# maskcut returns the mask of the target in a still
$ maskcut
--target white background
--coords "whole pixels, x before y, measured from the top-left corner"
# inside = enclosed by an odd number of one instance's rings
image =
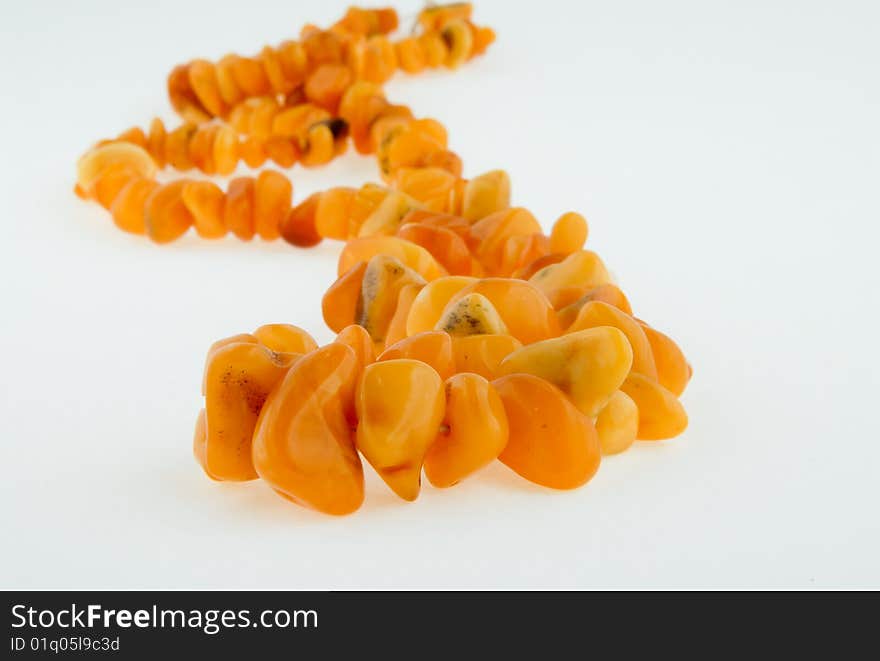
[[[73,3],[5,3],[0,22],[0,75],[3,85],[0,191],[2,294],[0,586],[26,588],[322,588],[880,587],[878,376],[878,189],[880,13],[875,2],[477,2],[476,19],[496,28],[500,39],[487,56],[455,72],[396,77],[388,96],[444,123],[469,175],[500,166],[512,174],[515,203],[532,208],[547,228],[561,212],[574,208],[589,217],[592,245],[609,263],[640,316],[679,340],[696,369],[684,398],[692,426],[679,440],[639,446],[604,462],[595,480],[576,492],[556,493],[529,485],[499,464],[449,492],[426,487],[414,505],[397,500],[368,468],[367,504],[354,516],[338,519],[312,513],[277,498],[264,484],[222,485],[206,480],[190,455],[204,352],[211,341],[270,322],[294,322],[329,340],[320,315],[321,294],[333,279],[337,242],[304,251],[280,243],[185,240],[166,248],[119,232],[102,209],[72,196],[75,158],[94,141],[159,116],[172,121],[163,83],[172,65],[195,56],[218,57],[229,51],[250,53],[294,35],[307,20],[326,26],[342,13],[346,2],[152,2],[146,5],[93,0]],[[292,170],[297,200],[321,188],[376,179],[373,160],[352,155],[320,170]],[[408,21],[420,4],[409,0],[398,5]]]

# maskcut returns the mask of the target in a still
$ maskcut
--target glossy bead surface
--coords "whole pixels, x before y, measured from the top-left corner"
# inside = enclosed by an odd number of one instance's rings
[[[386,255],[397,259],[406,266],[419,273],[425,280],[430,281],[446,275],[445,269],[422,247],[394,236],[377,236],[351,240],[344,247],[339,257],[337,273],[341,275],[358,262],[366,261],[377,255]]]
[[[568,254],[582,249],[588,235],[588,228],[587,223],[583,216],[574,212],[565,213],[554,223],[550,237],[550,252]]]
[[[448,379],[456,372],[456,365],[453,352],[453,340],[446,332],[431,331],[411,336],[403,339],[385,349],[376,359],[378,361],[398,359],[408,359],[421,361],[432,367],[444,381]]]
[[[182,198],[182,191],[189,181],[185,180],[179,180],[154,189],[144,203],[144,223],[147,236],[157,243],[168,243],[175,240],[184,234],[193,225],[193,217],[186,206]]]
[[[616,391],[599,413],[596,419],[595,425],[603,455],[617,454],[629,448],[636,441],[639,424],[639,414],[637,405],[627,394],[621,391]]]
[[[360,293],[355,310],[355,322],[364,327],[377,344],[384,344],[391,321],[396,311],[400,291],[404,286],[411,285],[421,286],[425,284],[424,279],[415,271],[391,256],[380,254],[371,258],[367,264],[361,283]]]
[[[674,394],[649,377],[636,373],[631,373],[619,388],[635,402],[639,413],[638,440],[661,440],[675,437],[680,434],[687,428],[688,418],[684,408]]]
[[[339,343],[332,343],[305,356],[296,363],[267,401],[254,433],[253,448],[253,464],[260,477],[279,493],[292,501],[328,514],[342,515],[359,509],[364,497],[363,469],[352,439],[350,415],[359,362],[351,348]]]
[[[524,373],[539,377],[553,384],[568,395],[576,407],[584,414],[591,417],[596,416],[630,373],[632,362],[632,350],[626,337],[620,330],[610,327],[598,327],[527,345],[513,352],[502,361],[499,369],[502,374]]]
[[[601,301],[590,301],[583,306],[566,333],[571,333],[590,328],[603,327],[615,327],[622,331],[626,336],[632,348],[632,370],[656,379],[657,375],[652,349],[642,326],[630,316],[613,306]]]
[[[661,332],[643,323],[641,325],[650,345],[657,372],[657,379],[659,383],[677,397],[683,393],[692,375],[692,371],[681,349],[671,338]]]
[[[192,216],[195,229],[200,237],[208,239],[219,238],[227,234],[227,229],[223,221],[223,217],[225,202],[225,194],[215,183],[206,181],[191,181],[184,187],[181,196],[184,203]]]
[[[569,286],[576,286],[588,288],[594,288],[610,282],[610,275],[602,261],[594,252],[582,250],[571,254],[561,262],[544,267],[529,278],[529,282],[547,294],[557,289]]]
[[[500,396],[485,378],[471,373],[462,373],[451,377],[445,382],[446,408],[441,430],[425,458],[425,473],[430,482],[436,487],[450,487],[495,460],[507,444],[509,431],[506,414]]]
[[[257,478],[251,458],[252,438],[257,419],[269,394],[285,375],[295,356],[278,354],[255,342],[232,341],[212,348],[207,360],[204,382],[205,392],[206,434],[203,468],[213,479],[239,481]]]
[[[451,298],[450,303],[470,294],[479,294],[488,299],[503,321],[509,333],[525,344],[557,336],[560,331],[556,314],[549,302],[542,292],[527,282],[509,278],[484,278],[464,287]]]
[[[458,293],[465,288],[477,282],[476,278],[465,276],[449,276],[436,279],[423,287],[415,298],[409,310],[406,327],[408,336],[423,332],[433,330],[448,303]]]
[[[435,440],[445,412],[445,398],[443,382],[435,370],[426,364],[416,360],[399,359],[373,363],[364,369],[357,391],[356,404],[358,422],[357,435],[357,448],[392,490],[404,500],[414,501],[419,494],[422,465],[429,447]]]
[[[500,365],[507,356],[522,347],[522,343],[510,335],[481,334],[456,337],[452,337],[452,348],[457,372],[472,372],[490,380],[500,376]]]
[[[492,385],[501,397],[509,425],[509,440],[498,459],[525,478],[540,485],[558,489],[573,489],[586,483],[597,471],[601,457],[598,436],[591,420],[579,412],[559,389],[542,379],[526,374],[512,374],[493,381]]]
[[[496,309],[486,297],[477,293],[470,293],[459,298],[452,300],[444,309],[434,329],[457,337],[462,336],[486,334],[506,335],[508,330]]]

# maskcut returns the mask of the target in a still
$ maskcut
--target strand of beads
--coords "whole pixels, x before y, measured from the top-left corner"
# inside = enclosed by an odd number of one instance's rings
[[[196,123],[215,117],[225,117],[231,107],[248,98],[274,95],[284,97],[303,89],[307,93],[314,87],[334,87],[339,91],[355,80],[364,80],[380,84],[386,82],[399,69],[413,74],[428,68],[448,67],[454,68],[485,51],[494,40],[494,32],[489,28],[477,26],[471,22],[472,7],[469,3],[425,8],[418,16],[418,33],[394,42],[387,35],[397,28],[398,18],[394,9],[368,10],[353,8],[339,21],[325,31],[310,25],[303,28],[298,41],[287,41],[275,47],[265,46],[257,56],[249,57],[230,54],[215,63],[205,60],[196,60],[176,67],[168,77],[168,94],[173,107],[185,118]],[[333,101],[332,94],[323,100]]]
[[[159,244],[176,240],[192,226],[202,238],[219,238],[230,232],[244,241],[258,236],[269,241],[281,237],[298,246],[315,245],[323,236],[337,237],[333,231],[322,233],[312,222],[319,198],[313,196],[293,207],[293,184],[277,171],[232,179],[225,192],[212,182],[184,179],[162,184],[155,177],[161,166],[183,171],[195,168],[207,174],[230,175],[241,161],[254,168],[269,160],[286,169],[298,162],[308,167],[324,164],[346,151],[350,137],[361,154],[377,152],[386,180],[403,164],[433,166],[461,175],[461,159],[445,149],[446,132],[436,120],[415,120],[409,108],[389,103],[378,86],[368,80],[376,78],[359,58],[355,67],[347,54],[397,26],[394,10],[351,10],[328,31],[306,26],[301,42],[292,42],[285,52],[302,49],[303,79],[284,78],[284,84],[265,86],[229,83],[217,67],[211,75],[201,76],[202,60],[186,65],[188,79],[197,81],[185,92],[171,93],[172,103],[187,120],[170,132],[158,118],[147,131],[131,128],[113,140],[100,142],[79,160],[76,193],[85,199],[94,199],[111,212],[115,224],[125,231],[146,235]],[[419,16],[418,44],[430,44],[434,36],[445,45],[441,64],[452,67],[484,51],[495,35],[470,23],[471,5],[426,8]],[[376,61],[390,71],[396,67],[395,49],[380,49],[388,58]],[[271,75],[268,56],[261,60],[267,80],[281,79]],[[231,57],[246,71],[254,69],[245,58]],[[465,47],[455,48],[460,31],[467,34]],[[413,37],[406,37],[401,48],[407,53]],[[210,120],[210,115],[225,115],[227,120]],[[181,91],[182,86],[171,84],[169,89]],[[332,66],[339,75],[328,75]]]
[[[394,237],[379,237],[368,244],[350,242],[340,258],[341,276],[323,298],[324,319],[339,335],[322,348],[302,329],[280,323],[216,343],[208,353],[204,384],[205,406],[199,416],[194,443],[196,457],[212,479],[239,481],[263,478],[282,496],[325,513],[342,514],[357,510],[364,498],[362,455],[396,494],[409,501],[419,496],[422,469],[435,487],[450,487],[497,459],[528,480],[561,490],[581,486],[597,472],[602,455],[621,453],[638,440],[670,439],[685,430],[688,420],[679,398],[693,373],[682,352],[672,339],[633,316],[627,299],[594,253],[580,249],[538,271],[529,279],[445,275],[443,267],[422,248]]]
[[[461,159],[449,149],[445,127],[387,99],[379,86],[398,69],[414,73],[428,67],[455,67],[485,50],[495,34],[472,23],[469,3],[423,9],[416,34],[394,42],[389,36],[398,21],[393,10],[352,9],[327,31],[307,25],[297,41],[266,48],[256,57],[226,56],[216,63],[198,59],[175,69],[169,78],[169,97],[185,122],[170,132],[156,119],[147,132],[134,128],[91,149],[78,163],[77,193],[108,207],[118,227],[164,243],[194,228],[201,237],[280,238],[301,247],[329,238],[344,241],[334,282],[323,296],[322,313],[336,340],[321,347],[300,327],[276,323],[214,343],[208,353],[203,379],[204,406],[197,419],[194,456],[212,479],[227,481],[264,480],[281,496],[324,513],[347,514],[359,508],[365,496],[362,458],[406,501],[419,496],[422,471],[436,487],[451,487],[497,459],[528,480],[550,488],[569,489],[583,485],[597,472],[602,456],[623,451],[636,441],[672,438],[685,430],[688,420],[679,399],[693,374],[676,342],[638,318],[597,253],[586,248],[587,220],[572,211],[559,216],[548,236],[531,211],[511,205],[511,183],[501,169],[464,179]],[[272,170],[230,180],[226,192],[209,180],[182,179],[161,185],[155,178],[160,167],[230,175],[241,161],[256,168],[270,159],[280,167],[320,165],[345,152],[350,140],[359,153],[375,155],[383,183],[331,188],[294,204],[293,187],[287,176]]]

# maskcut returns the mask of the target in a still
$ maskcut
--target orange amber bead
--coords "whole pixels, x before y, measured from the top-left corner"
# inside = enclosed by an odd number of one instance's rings
[[[213,116],[223,116],[226,111],[226,105],[220,94],[216,78],[214,66],[211,62],[204,60],[193,60],[188,67],[188,75],[190,86],[207,112]]]
[[[206,429],[203,468],[213,479],[239,481],[257,478],[251,458],[251,447],[254,428],[267,396],[283,377],[295,356],[288,354],[278,354],[257,343],[233,341],[213,347],[208,356],[204,380],[206,411]]]
[[[167,87],[169,98],[175,110],[183,117],[190,118],[194,121],[205,121],[211,119],[202,107],[189,82],[188,65],[181,65],[174,68],[170,73],[167,80]]]
[[[583,306],[566,333],[570,333],[590,328],[605,327],[615,327],[622,331],[626,336],[632,348],[633,359],[632,364],[633,371],[643,374],[653,379],[657,379],[657,372],[651,347],[643,327],[634,319],[617,308],[602,301],[590,301]]]
[[[476,250],[476,257],[486,268],[489,273],[499,273],[501,268],[505,243],[511,236],[540,234],[542,230],[538,222],[528,210],[521,208],[511,208],[493,213],[474,224],[471,229],[471,234],[479,243]]]
[[[239,139],[237,134],[229,125],[224,125],[214,134],[212,157],[214,168],[217,174],[223,176],[227,176],[233,172],[238,164],[239,156]]]
[[[448,229],[457,235],[465,242],[469,249],[476,245],[470,233],[470,224],[459,216],[448,214],[439,214],[426,210],[417,209],[410,212],[403,220],[403,227],[407,224],[415,224],[427,227]]]
[[[564,329],[568,327],[574,319],[579,311],[581,306],[586,302],[585,296],[590,290],[586,288],[578,286],[566,286],[547,293],[547,297],[552,306],[557,310],[561,328]]]
[[[549,294],[548,298],[557,310],[561,328],[566,328],[570,327],[585,304],[591,301],[601,301],[617,308],[628,315],[632,315],[632,309],[628,300],[622,291],[615,285],[609,283],[595,288],[589,288],[574,286],[565,287],[555,290]]]
[[[224,237],[228,231],[223,220],[225,201],[225,194],[215,183],[207,181],[191,181],[184,187],[181,195],[184,203],[192,216],[195,229],[200,237],[209,239]]]
[[[170,132],[166,138],[165,143],[164,160],[176,170],[184,171],[193,167],[193,163],[189,154],[189,145],[191,140],[196,132],[196,126],[191,124],[184,124]]]
[[[573,489],[585,483],[597,472],[601,455],[598,437],[592,422],[572,405],[561,391],[545,380],[526,374],[513,374],[493,381],[492,385],[501,397],[509,424],[509,440],[498,459],[525,478],[540,485],[558,489]]]
[[[438,122],[432,119],[420,119],[411,121],[387,139],[382,141],[378,154],[383,175],[389,177],[403,167],[420,167],[425,164],[425,160],[430,154],[446,150],[447,144],[447,136],[445,128]]]
[[[209,348],[204,366],[201,392],[204,397],[207,391],[208,370],[211,364],[211,357],[222,348],[236,343],[253,344],[258,344],[257,338],[248,333],[242,333],[215,341]]]
[[[401,340],[385,349],[378,357],[376,361],[382,361],[398,359],[409,359],[421,361],[435,369],[441,378],[445,380],[451,377],[456,371],[456,367],[453,352],[452,339],[446,332],[432,331],[415,335]]]
[[[500,396],[486,379],[475,374],[465,373],[453,376],[446,381],[446,411],[441,430],[428,452],[424,464],[426,476],[433,485],[439,487],[452,486],[496,459],[507,444],[509,431],[506,414]]]
[[[654,380],[641,374],[632,373],[620,387],[635,403],[638,408],[639,422],[637,438],[643,440],[661,440],[677,436],[687,428],[688,422],[687,414],[678,399],[669,391]]]
[[[224,225],[240,239],[244,241],[249,241],[253,238],[255,231],[255,226],[253,209],[254,205],[254,179],[250,177],[241,177],[233,179],[229,182],[224,210]]]
[[[643,323],[642,328],[650,344],[657,371],[657,379],[660,384],[676,396],[681,396],[691,377],[691,371],[686,359],[680,348],[671,338]]]
[[[138,178],[130,181],[117,195],[110,209],[114,223],[122,230],[136,234],[145,234],[145,202],[160,185],[154,180]]]
[[[102,172],[94,184],[94,196],[101,206],[108,210],[110,210],[114,201],[122,189],[126,187],[133,179],[140,178],[139,174],[126,164],[120,163],[110,166]]]
[[[321,193],[317,205],[315,219],[316,231],[323,237],[344,240],[349,236],[349,219],[351,206],[357,193],[357,189],[342,187],[337,187]]]
[[[301,41],[310,62],[318,65],[342,62],[344,45],[340,36],[332,32],[318,29],[313,26],[306,26],[302,31],[302,37]]]
[[[361,284],[361,290],[356,309],[356,322],[367,330],[374,341],[380,345],[384,344],[389,326],[396,310],[399,294],[403,287],[409,285],[423,285],[424,281],[418,273],[404,265],[396,258],[381,254],[373,257],[368,262]]]
[[[144,222],[147,235],[157,243],[167,243],[173,241],[183,235],[193,223],[193,217],[182,200],[182,192],[188,181],[184,179],[161,186],[153,191],[145,202]]]
[[[365,367],[375,361],[375,346],[372,339],[363,327],[355,324],[353,324],[342,329],[336,337],[335,342],[343,344],[347,346],[353,350],[358,361],[358,376]]]
[[[464,240],[454,232],[444,227],[418,223],[408,223],[401,226],[397,233],[398,237],[424,247],[451,275],[470,275],[472,262],[471,254]]]
[[[416,500],[420,490],[422,464],[426,453],[436,437],[445,412],[445,397],[443,383],[436,371],[426,364],[415,360],[399,359],[373,363],[364,369],[357,389],[356,408],[358,421],[357,436],[357,448],[393,491],[405,500]]]
[[[76,166],[77,174],[77,186],[88,195],[92,194],[95,183],[108,169],[118,165],[126,165],[139,175],[148,178],[155,175],[157,168],[156,163],[141,143],[128,142],[122,136],[116,140],[106,140],[100,142],[78,159]]]
[[[287,353],[304,354],[309,353],[318,348],[315,341],[308,332],[294,325],[288,324],[268,324],[260,327],[253,332],[253,336],[260,344],[277,353]]]
[[[528,280],[537,272],[547,266],[561,262],[568,256],[562,253],[551,253],[542,256],[523,266],[512,274],[512,277]],[[556,292],[562,290],[555,290],[551,292],[547,292],[548,297],[555,308],[559,307],[552,298]],[[567,289],[576,289],[582,293],[584,288],[576,287],[570,287]],[[569,302],[575,299],[571,299]]]
[[[198,169],[208,174],[215,174],[213,158],[213,150],[214,138],[220,127],[213,124],[206,124],[198,126],[188,145],[188,152],[191,163]]]
[[[530,277],[529,281],[543,292],[548,295],[555,290],[571,286],[577,286],[587,288],[594,288],[609,283],[611,278],[601,259],[594,252],[581,250],[573,253],[560,262],[546,266]]]
[[[446,271],[429,252],[420,246],[395,236],[376,236],[355,239],[348,242],[340,253],[337,270],[338,275],[344,273],[359,261],[367,261],[374,256],[382,254],[398,259],[401,263],[419,273],[425,280],[430,281],[442,276],[446,275]]]
[[[560,217],[553,226],[550,237],[550,248],[552,252],[569,254],[582,249],[588,235],[588,225],[583,216],[574,212],[568,212]]]
[[[290,212],[293,192],[293,188],[289,179],[280,173],[272,170],[264,170],[257,176],[254,187],[254,210],[255,228],[260,237],[266,240],[274,240],[280,236],[280,226]]]
[[[407,320],[406,329],[407,335],[413,335],[423,332],[433,330],[450,300],[463,289],[477,282],[476,278],[464,276],[447,276],[434,280],[421,289],[411,305]]]
[[[367,40],[363,54],[363,64],[362,75],[364,79],[370,82],[381,84],[388,80],[393,74],[397,67],[397,59],[394,47],[388,39],[380,35],[376,35]]]
[[[484,54],[488,48],[496,40],[496,35],[493,29],[488,27],[477,27],[471,25],[473,37],[472,52],[472,56]]]
[[[291,140],[280,136],[273,136],[266,139],[263,144],[263,148],[268,158],[282,168],[289,168],[293,166],[300,157],[299,151]],[[307,164],[304,159],[303,164]]]
[[[442,31],[443,38],[449,49],[445,64],[448,68],[455,69],[466,61],[471,57],[473,49],[473,33],[466,22],[462,20],[453,20],[446,24]]]
[[[439,150],[426,153],[423,158],[421,163],[421,167],[443,170],[454,176],[457,180],[453,182],[454,190],[450,191],[451,198],[449,210],[456,213],[460,213],[461,209],[461,197],[463,197],[463,183],[461,179],[463,168],[463,164],[461,158],[454,152],[447,150]]]
[[[409,37],[403,39],[396,43],[396,53],[400,68],[408,73],[417,73],[423,70],[427,64],[425,55],[416,38]]]
[[[407,195],[399,192],[389,192],[375,208],[358,224],[357,237],[372,237],[380,235],[392,235],[398,230],[404,217],[412,210],[418,206],[418,202]]]
[[[448,304],[434,328],[457,337],[484,334],[507,334],[508,330],[493,304],[483,295],[476,293],[469,293],[452,301]]]
[[[268,45],[263,47],[260,53],[259,58],[274,93],[283,95],[289,93],[294,87],[285,77],[281,60],[279,53],[274,49]]]
[[[343,94],[351,83],[351,74],[347,66],[336,64],[325,64],[316,69],[308,78],[305,85],[305,93],[308,100],[331,112],[336,112]]]
[[[354,324],[357,312],[358,302],[360,298],[362,281],[368,264],[363,261],[358,263],[339,277],[327,291],[322,300],[322,311],[325,322],[329,328],[338,333],[347,326]]]
[[[452,345],[456,372],[471,372],[482,376],[487,379],[494,379],[500,375],[500,365],[507,356],[523,346],[514,336],[506,335],[498,335],[484,334],[456,337],[452,338]]]
[[[288,242],[295,246],[306,247],[314,246],[321,242],[322,236],[318,233],[315,220],[318,204],[321,194],[315,193],[293,208],[281,222],[279,229],[282,237]]]
[[[539,377],[555,385],[569,396],[576,407],[583,413],[591,417],[596,415],[620,386],[629,373],[632,363],[632,350],[624,334],[618,329],[610,327],[600,327],[526,345],[507,356],[501,363],[499,370],[501,374],[525,373]]]
[[[442,38],[438,33],[433,31],[424,33],[418,37],[419,44],[425,55],[427,67],[435,68],[441,67],[445,61],[447,56],[448,50]]]
[[[290,86],[298,86],[304,81],[307,72],[308,60],[307,52],[300,42],[294,41],[286,41],[278,47],[277,52],[284,77]]]
[[[525,345],[559,335],[560,331],[555,311],[542,293],[528,282],[506,278],[484,278],[464,288],[455,295],[450,302],[472,293],[481,294],[489,300],[498,312],[510,333]]]
[[[498,273],[505,276],[511,276],[521,268],[537,260],[550,254],[550,243],[548,238],[542,234],[536,234],[510,236],[503,244],[500,261],[498,267]]]
[[[237,56],[233,55],[227,55],[220,59],[215,66],[215,72],[217,83],[218,92],[227,106],[232,107],[239,103],[243,98],[243,94],[241,90],[235,82],[232,70],[232,64]]]
[[[237,57],[230,64],[232,77],[236,85],[249,97],[257,97],[262,96],[268,93],[270,89],[270,84],[261,65],[257,60],[247,57]]]
[[[394,313],[388,325],[385,340],[385,346],[387,347],[407,337],[407,322],[410,310],[415,299],[418,294],[424,286],[420,284],[407,284],[400,289],[396,306]]]
[[[438,212],[446,212],[451,210],[457,177],[444,169],[437,167],[422,167],[420,168],[403,168],[397,171],[395,178],[395,188],[422,203],[426,209]]]
[[[253,464],[257,473],[279,493],[292,501],[328,514],[341,515],[350,513],[360,508],[364,495],[363,469],[352,440],[351,423],[349,417],[358,370],[358,362],[352,349],[340,343],[332,343],[305,356],[296,363],[268,399],[253,435]]]
[[[637,438],[639,423],[639,415],[638,408],[633,400],[625,393],[621,391],[616,391],[599,413],[596,419],[595,425],[603,455],[617,454],[629,448]]]
[[[496,212],[506,209],[510,206],[511,185],[508,174],[500,169],[483,174],[468,181],[465,187],[462,211],[462,215],[469,223],[474,223]]]
[[[257,168],[263,165],[268,157],[266,153],[263,140],[254,136],[249,136],[240,144],[239,149],[241,157],[250,168]]]

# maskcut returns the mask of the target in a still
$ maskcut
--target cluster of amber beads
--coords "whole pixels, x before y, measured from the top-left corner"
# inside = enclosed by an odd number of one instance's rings
[[[678,346],[664,334],[632,316],[630,304],[596,254],[582,248],[587,225],[579,215],[566,214],[545,239],[561,251],[535,258],[524,277],[450,275],[429,251],[391,234],[349,241],[340,257],[340,276],[323,298],[324,319],[338,335],[334,342],[319,349],[310,336],[295,326],[274,325],[220,342],[209,351],[205,380],[205,405],[196,431],[196,454],[208,475],[219,480],[265,479],[283,496],[326,513],[353,512],[363,501],[362,455],[396,494],[410,501],[418,496],[422,469],[435,487],[450,487],[497,458],[533,483],[560,489],[579,487],[597,471],[601,455],[622,452],[637,439],[656,440],[674,437],[685,429],[688,419],[678,399],[690,377],[690,368]],[[484,236],[484,241],[533,236],[533,228],[524,223]],[[488,216],[518,214],[522,210],[498,209]],[[458,217],[460,227],[479,226]]]
[[[230,54],[215,62],[196,60],[176,67],[168,77],[168,92],[171,103],[181,116],[197,124],[213,117],[226,117],[232,108],[247,98],[272,96],[281,97],[302,93],[311,100],[331,110],[349,83],[360,80],[383,84],[399,69],[409,73],[417,73],[427,68],[455,68],[469,59],[484,52],[494,40],[494,32],[489,28],[477,26],[471,22],[472,7],[469,2],[452,5],[429,7],[418,14],[418,31],[395,42],[387,36],[398,27],[398,17],[393,9],[349,9],[345,17],[328,29],[322,30],[310,25],[303,28],[298,41],[287,41],[275,47],[265,46],[258,55],[251,57]]]
[[[444,210],[461,207],[467,189],[471,213],[490,202],[484,184],[497,187],[489,175],[472,184],[461,178],[462,160],[447,148],[447,130],[434,119],[417,119],[408,107],[390,103],[377,85],[360,79],[346,87],[332,113],[306,99],[288,106],[271,97],[245,99],[231,112],[227,122],[211,121],[198,125],[187,123],[168,133],[160,120],[153,120],[148,133],[136,127],[110,140],[101,141],[78,161],[76,193],[85,199],[94,199],[109,210],[118,228],[164,243],[178,239],[192,226],[202,238],[220,238],[231,232],[241,240],[283,238],[298,246],[314,245],[322,238],[348,239],[358,213],[371,214],[381,202],[380,213],[357,230],[362,234],[381,234],[393,219],[385,216],[411,209]],[[225,193],[211,181],[182,179],[162,184],[156,179],[158,170],[166,165],[178,170],[196,168],[208,174],[230,175],[241,160],[257,168],[269,158],[284,168],[299,162],[308,167],[323,164],[345,151],[350,139],[359,153],[376,155],[386,187],[371,185],[359,191],[337,188],[311,197],[293,207],[293,184],[278,172],[264,171],[256,178],[244,176],[231,180]],[[317,225],[315,211],[327,222]],[[350,209],[356,197],[360,209]]]
[[[351,239],[340,254],[339,277],[323,297],[324,319],[338,337],[322,348],[299,327],[278,324],[216,343],[208,353],[204,381],[205,409],[199,414],[194,451],[206,473],[214,479],[239,481],[261,478],[284,497],[326,513],[347,514],[359,508],[365,496],[361,455],[399,497],[411,501],[419,495],[422,470],[435,487],[450,487],[497,459],[526,479],[549,488],[570,489],[583,485],[597,472],[601,456],[623,452],[637,440],[662,440],[681,434],[688,420],[679,399],[692,373],[680,348],[666,335],[633,316],[628,299],[613,282],[599,256],[583,248],[587,223],[577,214],[562,215],[548,238],[531,224],[535,220],[523,209],[509,208],[501,195],[494,210],[476,220],[415,210],[416,221],[398,223],[396,233]],[[399,228],[409,225],[432,227],[432,219],[478,241],[468,254],[473,275],[452,274],[428,249],[399,236]],[[523,258],[506,262],[500,258],[509,244]],[[333,203],[332,212],[350,219],[349,205]],[[507,177],[497,171],[488,177],[499,186],[506,186]],[[516,276],[495,275],[501,264],[515,268]]]
[[[312,245],[322,238],[342,239],[387,233],[409,210],[442,211],[468,206],[472,211],[489,202],[484,187],[497,187],[490,174],[471,183],[461,178],[461,159],[447,148],[446,129],[434,119],[416,119],[408,108],[387,102],[379,87],[360,81],[346,89],[336,119],[307,103],[270,116],[267,132],[242,118],[242,125],[209,123],[195,127],[191,133],[165,132],[161,121],[154,121],[149,134],[134,128],[89,150],[78,162],[76,192],[85,199],[94,199],[111,212],[115,224],[125,231],[146,235],[158,244],[176,240],[192,226],[202,238],[219,238],[231,232],[244,241],[256,235],[267,240],[283,237],[296,246]],[[275,161],[287,167],[299,160],[308,165],[323,163],[345,151],[349,134],[359,152],[375,154],[388,186],[368,185],[359,190],[343,188],[330,189],[293,206],[293,186],[287,176],[267,169],[256,178],[247,176],[231,179],[225,193],[213,181],[184,179],[162,184],[157,180],[158,167],[165,164],[183,170],[195,167],[209,174],[232,174],[240,157],[257,166],[272,152]],[[247,146],[252,138],[260,142],[249,152]]]
[[[495,34],[470,22],[471,6],[464,3],[423,9],[418,18],[419,33],[395,42],[388,37],[398,22],[393,10],[352,9],[329,30],[305,27],[300,40],[265,49],[255,58],[228,56],[214,64],[200,59],[177,68],[169,78],[169,97],[186,122],[170,132],[156,119],[147,132],[136,128],[97,145],[79,160],[76,191],[108,208],[119,228],[165,243],[193,228],[201,237],[282,238],[297,246],[311,246],[326,238],[344,241],[335,280],[322,299],[323,318],[337,338],[321,347],[304,329],[278,323],[214,343],[207,355],[202,389],[205,402],[196,426],[194,452],[205,472],[216,481],[264,480],[281,496],[328,514],[347,514],[359,508],[364,498],[363,457],[394,492],[407,501],[419,496],[422,471],[435,487],[451,487],[497,459],[528,480],[552,488],[571,490],[595,475],[602,456],[622,452],[638,440],[665,440],[683,432],[688,419],[679,400],[692,371],[676,342],[634,316],[629,302],[596,252],[585,248],[589,229],[582,215],[570,211],[557,219],[548,236],[531,211],[512,205],[508,173],[498,170],[463,178],[461,159],[449,149],[446,128],[387,100],[380,86],[397,68],[410,72],[437,66],[454,66],[484,51]],[[292,182],[273,169],[232,179],[225,191],[211,181],[186,178],[162,185],[155,177],[161,167],[230,175],[241,161],[254,168],[270,159],[281,167],[322,165],[345,151],[350,140],[359,153],[375,155],[383,183],[331,188],[294,204]]]
[[[307,102],[285,107],[269,97],[244,101],[232,112],[228,123],[215,121],[200,124],[184,123],[169,131],[159,118],[154,119],[146,132],[138,127],[131,128],[113,139],[100,142],[96,148],[115,142],[127,142],[146,150],[159,168],[167,166],[178,171],[197,169],[205,174],[227,176],[233,173],[241,161],[251,168],[258,168],[270,160],[280,167],[289,168],[298,163],[306,167],[323,165],[345,152],[348,146],[348,128],[345,122],[324,109]]]

